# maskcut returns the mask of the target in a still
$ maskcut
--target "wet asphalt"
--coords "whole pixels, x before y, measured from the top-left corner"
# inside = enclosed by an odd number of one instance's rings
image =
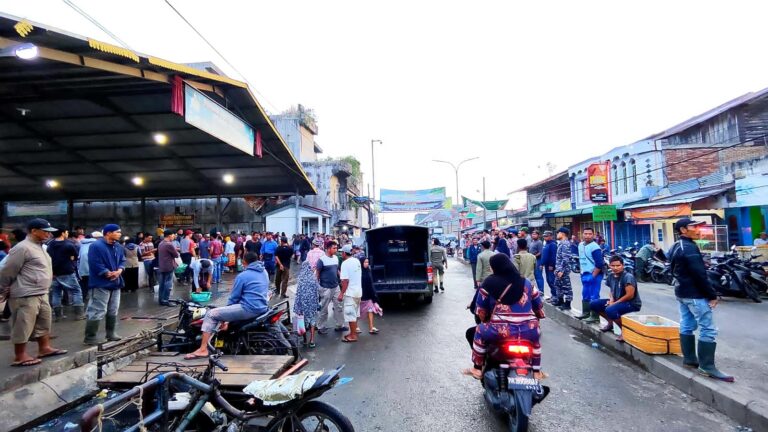
[[[445,293],[438,294],[431,305],[412,305],[391,301],[383,301],[384,316],[375,319],[381,333],[369,336],[367,324],[361,324],[363,331],[357,343],[340,343],[340,332],[317,336],[317,348],[303,351],[310,364],[307,369],[327,369],[346,364],[343,375],[355,379],[349,384],[335,388],[320,399],[335,406],[348,416],[358,431],[506,431],[506,422],[494,417],[485,407],[480,383],[460,374],[460,369],[471,366],[469,347],[464,337],[465,330],[474,323],[466,307],[473,293],[469,268],[451,259],[447,273]],[[530,431],[738,431],[734,422],[635,366],[591,346],[592,341],[578,337],[559,324],[544,319],[542,323],[543,367],[551,376],[545,381],[553,390],[545,401],[534,407]]]

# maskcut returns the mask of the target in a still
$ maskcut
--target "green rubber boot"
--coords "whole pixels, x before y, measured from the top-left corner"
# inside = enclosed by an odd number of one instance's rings
[[[582,320],[588,318],[590,315],[590,301],[588,301],[582,300],[582,314],[578,316],[574,316],[578,319]]]
[[[595,323],[599,323],[600,322],[600,318],[597,312],[595,311],[590,310],[588,317],[583,322],[591,324]]]
[[[680,334],[680,343],[681,349],[683,356],[683,366],[690,368],[699,368],[699,363],[696,352],[696,339],[695,335],[690,335]]]
[[[699,366],[698,371],[701,375],[727,382],[733,382],[735,381],[734,377],[724,373],[718,370],[715,365],[715,360],[716,342],[706,342],[699,340],[698,343]]]
[[[107,315],[106,318],[106,337],[108,341],[119,341],[123,339],[120,336],[116,334],[117,316],[113,316]]]
[[[100,321],[98,320],[87,320],[86,323],[84,344],[89,345],[97,345],[106,342],[106,340],[97,338],[97,334],[99,329]]]

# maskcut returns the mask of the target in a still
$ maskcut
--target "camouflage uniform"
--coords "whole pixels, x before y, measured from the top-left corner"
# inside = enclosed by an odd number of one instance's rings
[[[570,279],[571,265],[571,243],[569,239],[559,242],[557,249],[556,258],[555,274],[562,272],[563,276],[555,279],[556,297],[562,301],[569,302],[573,299],[573,293]]]

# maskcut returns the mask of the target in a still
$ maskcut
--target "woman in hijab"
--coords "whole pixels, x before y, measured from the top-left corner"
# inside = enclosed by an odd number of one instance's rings
[[[508,246],[506,239],[500,235],[498,236],[496,240],[496,246],[495,251],[499,253],[501,253],[511,258],[511,252],[509,247]]]
[[[305,325],[309,330],[309,348],[315,348],[315,344],[314,340],[316,328],[316,316],[319,304],[318,299],[318,282],[312,267],[309,261],[305,261],[301,265],[297,279],[297,290],[293,313],[303,315],[304,319]]]
[[[523,278],[507,256],[503,254],[494,254],[489,261],[493,273],[484,280],[477,293],[476,314],[481,322],[477,327],[474,337],[472,359],[475,367],[461,371],[477,379],[481,378],[487,347],[503,339],[513,339],[517,338],[529,341],[533,347],[532,367],[536,378],[543,378],[540,367],[541,359],[539,319],[544,318],[542,299],[537,289],[527,280]]]

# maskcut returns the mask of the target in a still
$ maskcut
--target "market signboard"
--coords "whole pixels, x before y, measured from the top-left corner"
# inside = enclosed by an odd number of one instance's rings
[[[67,214],[67,201],[55,201],[53,202],[8,202],[6,205],[6,213],[8,217],[40,216],[63,215]]]
[[[254,131],[251,127],[228,110],[189,85],[185,85],[184,101],[185,105],[184,117],[186,122],[232,146],[254,157],[254,148],[255,136]]]
[[[159,222],[162,226],[170,227],[168,226],[177,227],[188,227],[194,225],[194,215],[176,214],[170,214],[166,215],[161,215]]]
[[[412,212],[443,209],[446,198],[445,187],[428,189],[404,191],[399,190],[383,189],[380,190],[380,206],[382,212]]]
[[[609,170],[608,169],[608,165],[603,163],[590,164],[587,170],[588,182],[588,189],[590,200],[593,202],[603,202],[607,203],[609,200],[608,177]]]
[[[617,212],[616,205],[599,205],[592,208],[593,213],[593,221],[597,222],[600,221],[617,221]]]
[[[680,204],[653,206],[633,209],[625,211],[625,218],[628,219],[638,220],[647,219],[675,219],[683,217],[690,217],[692,214],[691,204],[687,203]]]

